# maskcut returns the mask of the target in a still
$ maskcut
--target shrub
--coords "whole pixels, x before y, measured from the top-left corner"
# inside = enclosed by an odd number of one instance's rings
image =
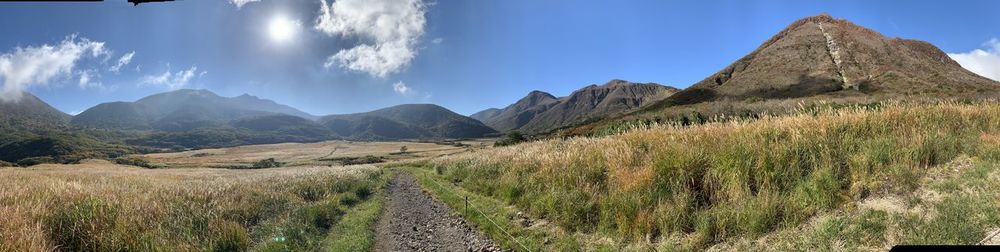
[[[283,162],[279,162],[277,161],[273,158],[268,158],[252,163],[251,168],[259,169],[264,168],[274,168],[283,166],[284,164]]]
[[[514,145],[523,142],[527,141],[527,139],[522,133],[515,131],[511,131],[513,132],[510,132],[503,138],[494,143],[494,146],[505,146]]]
[[[160,167],[155,165],[144,159],[139,157],[121,157],[113,160],[113,162],[116,164],[134,166],[153,169]]]
[[[57,163],[56,160],[51,157],[47,156],[42,156],[38,157],[33,157],[25,158],[18,160],[17,165],[23,167],[27,167],[36,165],[40,164],[51,163]]]

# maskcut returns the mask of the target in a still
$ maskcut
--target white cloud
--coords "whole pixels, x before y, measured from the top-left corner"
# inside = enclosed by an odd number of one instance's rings
[[[393,85],[393,89],[396,93],[400,95],[407,96],[412,95],[414,91],[410,88],[404,83],[404,82],[400,81],[394,84]]]
[[[132,52],[125,54],[120,58],[118,59],[117,63],[113,66],[109,68],[109,72],[110,71],[117,73],[123,67],[129,64],[130,64],[131,61],[135,53],[133,50]]]
[[[431,41],[434,44],[439,44],[443,42],[444,40],[444,38],[439,38],[441,37],[437,38],[436,38]]]
[[[79,77],[78,84],[81,89],[85,89],[91,87],[101,87],[102,83],[94,81],[96,78],[100,78],[100,74],[94,69],[87,69],[89,70],[79,71]]]
[[[92,41],[85,38],[79,38],[72,34],[56,45],[44,44],[40,46],[18,47],[11,52],[0,54],[0,79],[2,79],[2,90],[0,90],[0,101],[19,101],[24,91],[31,86],[40,85],[46,85],[54,78],[71,75],[78,61],[87,56],[96,58],[102,55],[108,55],[103,42]],[[88,75],[88,84],[90,78]]]
[[[328,68],[335,66],[367,73],[373,76],[382,77],[398,72],[405,68],[416,55],[418,39],[423,35],[426,21],[425,15],[426,9],[425,4],[420,0],[338,0],[329,5],[326,0],[321,0],[322,6],[314,28],[330,36],[356,37],[366,41],[351,48],[344,49],[329,57],[324,66]]]
[[[237,8],[241,8],[243,5],[254,2],[258,2],[262,0],[230,0],[231,3],[235,5],[236,5]]]
[[[983,45],[987,48],[985,49],[978,49],[965,53],[949,53],[948,55],[963,67],[970,71],[985,77],[995,80],[1000,81],[1000,40],[994,38]]]
[[[142,78],[140,82],[141,85],[151,85],[167,87],[168,89],[173,90],[181,88],[185,86],[195,77],[197,70],[197,66],[192,66],[190,69],[175,72],[171,72],[168,66],[168,70],[162,74],[156,75],[147,75]],[[201,74],[208,73],[203,71]]]

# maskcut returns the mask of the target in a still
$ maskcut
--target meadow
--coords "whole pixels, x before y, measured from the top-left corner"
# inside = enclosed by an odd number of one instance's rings
[[[782,240],[791,244],[787,248],[816,249],[838,244],[853,248],[883,249],[893,243],[916,243],[974,244],[1000,223],[998,211],[981,211],[972,219],[962,217],[975,209],[998,209],[997,194],[983,189],[997,186],[981,178],[994,176],[1000,156],[1000,105],[994,102],[917,104],[890,102],[863,106],[802,108],[790,115],[742,119],[716,120],[692,127],[678,124],[642,125],[607,136],[546,140],[447,156],[413,164],[441,180],[456,185],[456,190],[470,192],[498,205],[510,205],[537,220],[551,222],[556,243],[541,242],[537,244],[597,244],[583,246],[621,249],[700,250],[710,248],[773,248],[765,241]],[[985,193],[971,195],[957,194],[968,190],[954,189],[942,192],[935,176],[972,176],[960,182]],[[894,199],[903,209],[924,206],[916,213],[864,207],[874,199]],[[959,156],[970,164],[968,169],[944,169]],[[814,230],[811,240],[795,236],[797,230]],[[933,191],[934,197],[921,197],[919,193]],[[540,245],[540,248],[560,249],[554,245]],[[860,231],[873,236],[855,237]],[[921,235],[904,230],[923,230]],[[809,229],[808,225],[829,227]],[[958,231],[947,227],[965,227]]]
[[[384,182],[382,173],[372,166],[332,167],[303,167],[245,170],[205,169],[149,169],[111,164],[105,161],[88,161],[81,164],[69,165],[39,165],[28,168],[5,168],[0,170],[0,214],[0,251],[46,251],[57,250],[90,251],[239,251],[251,249],[260,251],[365,249],[371,245],[371,226],[377,216],[381,202],[373,200]]]

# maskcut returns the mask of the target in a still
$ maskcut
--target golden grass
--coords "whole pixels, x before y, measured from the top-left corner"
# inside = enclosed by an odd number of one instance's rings
[[[227,249],[244,249],[272,238],[268,230],[281,230],[273,226],[294,211],[331,197],[344,197],[344,187],[368,178],[377,169],[371,166],[337,167],[303,167],[249,170],[199,169],[174,169],[152,170],[110,164],[106,162],[89,162],[76,165],[41,165],[28,168],[0,168],[0,246],[0,251],[94,250],[166,250],[177,251]]]
[[[734,237],[755,237],[779,228],[798,224],[819,213],[837,208],[847,202],[879,194],[905,193],[915,188],[926,167],[945,162],[962,153],[974,156],[992,156],[1000,146],[995,138],[1000,132],[1000,104],[987,102],[979,104],[944,103],[931,105],[889,103],[872,106],[820,110],[804,109],[793,115],[712,123],[691,127],[660,125],[607,137],[541,141],[432,159],[427,164],[468,190],[500,199],[572,231],[600,234],[626,244],[653,237],[684,236],[686,248],[701,248]]]
[[[326,158],[353,157],[362,157],[368,155],[385,157],[390,160],[408,159],[458,153],[466,150],[466,148],[432,143],[408,142],[357,142],[336,140],[314,143],[290,143],[242,146],[227,148],[194,150],[182,152],[148,154],[140,156],[153,163],[166,164],[170,167],[187,167],[226,166],[242,164],[249,164],[267,158],[274,158],[280,162],[285,162],[292,166],[297,165],[318,165],[323,163],[317,161]],[[407,146],[409,155],[404,156],[391,154],[399,151],[401,146]],[[478,146],[485,141],[465,141],[462,143],[474,146]]]

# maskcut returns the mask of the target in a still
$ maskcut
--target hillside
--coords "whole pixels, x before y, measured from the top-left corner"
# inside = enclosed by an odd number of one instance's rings
[[[606,117],[618,115],[663,99],[675,93],[677,89],[653,83],[634,83],[621,80],[612,80],[602,85],[590,85],[574,92],[567,97],[557,98],[547,93],[539,91],[532,91],[527,96],[500,110],[494,109],[485,110],[474,115],[489,126],[500,131],[522,131],[528,133],[545,133],[556,129]]]
[[[489,108],[475,113],[468,116],[471,118],[478,120],[482,122],[497,115],[504,110],[501,109],[493,108]]]
[[[478,113],[481,116],[490,113],[486,111],[497,111],[492,115],[479,120],[491,127],[499,131],[509,131],[518,129],[529,122],[556,103],[559,100],[554,96],[548,93],[540,91],[532,91],[526,96],[520,99],[514,103],[502,109],[491,108]]]
[[[658,104],[662,107],[723,100],[734,101],[749,99],[782,99],[823,95],[827,97],[862,96],[898,97],[903,96],[961,97],[978,97],[999,92],[1000,85],[996,82],[977,75],[963,68],[945,53],[930,43],[916,40],[887,37],[877,32],[843,19],[837,19],[824,14],[798,20],[766,41],[754,51],[714,74]]]
[[[320,118],[319,122],[333,131],[340,137],[351,139],[399,139],[422,138],[478,138],[497,132],[476,120],[453,112],[445,108],[431,104],[405,104],[363,113],[340,115],[331,115]]]
[[[510,229],[486,231],[497,240],[512,234],[533,251],[557,251],[582,247],[611,251],[649,250],[654,251],[838,251],[886,250],[894,244],[976,244],[994,233],[1000,213],[997,208],[1000,168],[1000,103],[988,102],[966,104],[949,102],[934,104],[898,103],[798,111],[791,115],[762,117],[755,120],[716,122],[686,127],[661,125],[604,137],[584,137],[544,140],[441,157],[413,164],[422,168],[410,169],[426,181],[422,184],[438,197],[448,199],[452,208],[462,208],[467,198]],[[483,226],[495,225],[482,218],[468,218]]]
[[[15,102],[9,102],[0,100],[0,128],[5,129],[9,128],[30,129],[47,128],[64,125],[70,120],[71,116],[60,111],[52,107],[37,97],[29,93],[24,93],[22,98]]]
[[[0,102],[0,148],[0,161],[17,162],[24,164],[32,164],[40,162],[72,162],[85,158],[101,158],[116,157],[133,151],[131,148],[101,141],[89,135],[70,130],[67,124],[70,120],[70,116],[52,107],[32,94],[25,93],[22,98],[16,102]]]

